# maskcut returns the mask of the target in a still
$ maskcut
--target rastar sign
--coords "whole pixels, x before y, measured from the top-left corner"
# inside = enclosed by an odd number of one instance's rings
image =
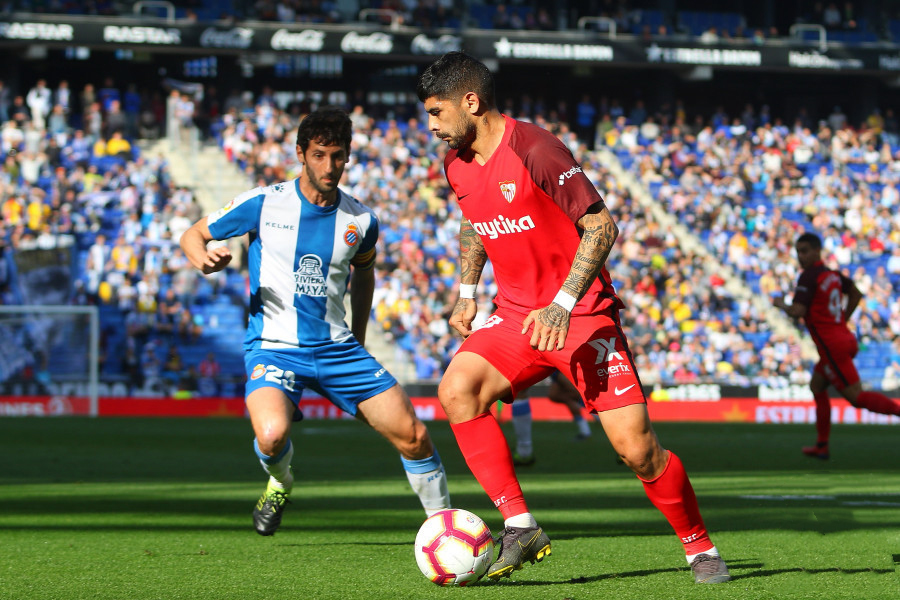
[[[73,26],[66,24],[32,23],[4,22],[0,24],[0,38],[19,40],[69,41],[73,39],[74,35],[74,31]]]
[[[144,44],[171,45],[177,45],[181,43],[181,32],[177,29],[172,28],[166,29],[154,27],[105,26],[103,30],[103,37],[105,42]]]

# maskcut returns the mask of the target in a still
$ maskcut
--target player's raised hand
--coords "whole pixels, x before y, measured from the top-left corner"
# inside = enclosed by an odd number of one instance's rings
[[[523,322],[522,334],[527,334],[529,328],[533,325],[530,342],[531,346],[540,351],[562,350],[564,346],[570,320],[570,312],[556,303],[552,303],[544,308],[532,311]]]
[[[213,248],[207,250],[206,257],[202,266],[202,273],[208,274],[220,271],[226,267],[232,261],[232,255],[229,249],[224,246]]]
[[[450,326],[455,330],[464,338],[468,337],[472,333],[471,324],[475,317],[477,312],[477,304],[474,299],[464,298],[459,298],[448,321]]]

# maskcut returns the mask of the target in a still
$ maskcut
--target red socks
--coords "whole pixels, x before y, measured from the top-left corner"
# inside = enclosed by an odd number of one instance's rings
[[[489,413],[485,413],[471,420],[450,425],[459,447],[472,473],[498,509],[506,519],[529,511],[515,473],[511,453],[505,437],[495,417]]]
[[[831,424],[831,405],[828,391],[824,391],[814,395],[814,399],[816,407],[816,418],[817,444],[828,444],[830,436]]]
[[[856,404],[857,407],[864,408],[872,412],[883,414],[900,416],[900,404],[882,394],[871,391],[863,391],[858,394]]]
[[[701,517],[696,497],[685,470],[679,458],[673,453],[669,451],[669,460],[662,474],[650,481],[642,480],[648,498],[664,515],[684,545],[686,554],[693,555],[710,550],[713,546]]]

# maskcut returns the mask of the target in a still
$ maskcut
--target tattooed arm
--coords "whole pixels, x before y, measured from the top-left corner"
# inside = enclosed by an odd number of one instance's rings
[[[559,292],[564,301],[566,294],[576,301],[581,299],[596,279],[604,265],[618,234],[618,229],[608,210],[601,201],[588,208],[588,212],[576,223],[584,231],[571,269]],[[531,312],[523,323],[523,335],[534,324],[530,342],[533,347],[543,351],[563,348],[569,325],[571,311],[555,301],[548,306]]]
[[[460,246],[460,285],[476,286],[479,280],[487,259],[487,255],[480,238],[468,220],[463,219],[460,226],[459,242]],[[458,300],[449,319],[450,326],[464,337],[471,334],[471,324],[477,312],[477,304],[475,298],[465,298],[461,296]]]

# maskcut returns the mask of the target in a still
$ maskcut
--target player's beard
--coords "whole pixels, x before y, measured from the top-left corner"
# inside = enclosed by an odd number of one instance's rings
[[[333,182],[327,183],[323,182],[307,165],[305,169],[309,184],[319,193],[326,196],[333,194],[337,188],[340,176],[329,175]]]
[[[448,135],[439,132],[438,137],[446,138],[449,148],[460,151],[464,151],[470,147],[476,136],[476,126],[474,122],[466,118],[465,115],[461,115],[460,119],[452,132]]]

